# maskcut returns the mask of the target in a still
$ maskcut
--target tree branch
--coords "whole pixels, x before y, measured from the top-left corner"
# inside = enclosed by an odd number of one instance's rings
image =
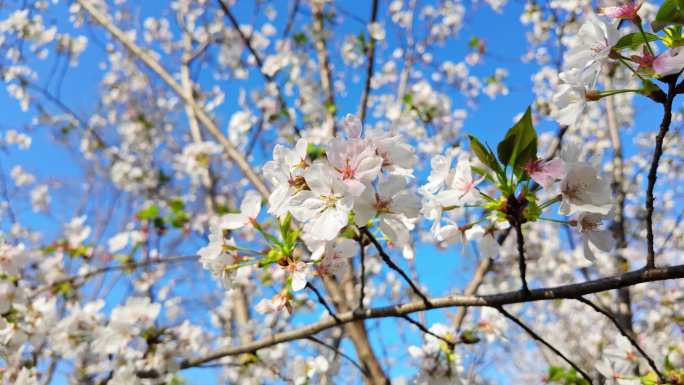
[[[313,336],[306,337],[306,339],[316,343],[327,348],[331,350],[342,357],[346,359],[356,367],[364,376],[364,377],[369,378],[370,376],[367,369],[363,367],[357,362],[353,358],[341,351],[337,348]]]
[[[516,233],[518,256],[518,265],[520,274],[520,278],[522,283],[522,290],[525,294],[529,292],[529,288],[527,283],[526,274],[526,268],[524,238],[522,231],[522,225],[518,219],[516,219],[513,224]]]
[[[658,369],[654,361],[640,346],[637,342],[628,331],[623,328],[619,321],[609,312],[587,299],[583,297],[578,297],[577,300],[591,307],[592,309],[608,318],[618,329],[623,336],[627,338],[632,345],[647,361],[652,370],[656,373],[661,383],[666,384],[666,379],[662,373]]]
[[[514,316],[509,313],[501,307],[496,307],[496,310],[500,312],[504,316],[515,323],[525,331],[529,335],[534,339],[538,341],[551,350],[565,361],[586,379],[590,385],[592,384],[591,377],[585,372],[576,364],[556,348],[531,329],[520,320]]]
[[[148,68],[154,72],[187,104],[195,111],[197,118],[223,147],[226,154],[237,166],[264,198],[268,197],[269,191],[262,179],[258,176],[244,156],[240,153],[226,137],[214,122],[207,112],[193,100],[189,98],[183,88],[166,69],[162,67],[158,61],[128,38],[126,34],[111,22],[107,16],[102,14],[89,0],[76,0],[79,5],[92,16],[95,21],[101,25],[132,54],[140,59]]]
[[[369,33],[369,43],[366,49],[367,56],[366,79],[363,91],[359,111],[359,118],[363,125],[366,117],[368,100],[374,68],[375,52],[375,40]],[[371,18],[370,22],[372,23],[377,21],[378,7],[378,0],[372,0],[371,7]]]
[[[654,189],[657,177],[658,165],[663,153],[663,142],[671,124],[672,114],[672,108],[673,100],[676,95],[675,79],[668,80],[668,90],[667,97],[663,105],[664,113],[656,139],[655,147],[648,176],[646,204],[647,240],[647,248],[648,252],[646,268],[651,268],[655,267],[655,257],[654,242],[653,223],[654,201]]]
[[[402,278],[407,282],[416,295],[422,299],[428,309],[431,304],[427,297],[401,268],[393,262],[389,256],[384,250],[380,244],[370,232],[367,228],[362,228],[362,232],[366,235],[373,244],[377,250],[379,254],[383,260],[390,268],[399,273]]]
[[[319,303],[324,306],[327,311],[331,317],[337,321],[338,323],[340,322],[334,312],[320,292],[311,283],[307,282],[306,287],[312,291],[313,291],[316,296]]]
[[[586,295],[631,286],[642,283],[684,278],[684,265],[673,266],[648,269],[642,269],[615,276],[579,283],[531,290],[527,296],[519,290],[489,295],[475,296],[453,295],[434,298],[430,301],[431,306],[427,306],[423,301],[413,301],[408,303],[376,308],[358,309],[337,314],[339,321],[331,319],[321,321],[284,332],[278,333],[241,346],[222,349],[198,358],[181,362],[181,369],[195,367],[227,356],[231,356],[254,351],[287,342],[305,338],[327,329],[351,322],[377,318],[394,317],[432,309],[458,306],[479,307],[485,306],[498,307],[509,304],[560,299],[573,299]],[[142,372],[141,376],[158,376],[157,372]]]

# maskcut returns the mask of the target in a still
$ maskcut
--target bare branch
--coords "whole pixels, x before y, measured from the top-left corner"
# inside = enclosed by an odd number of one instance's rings
[[[331,319],[321,321],[284,332],[275,334],[241,346],[221,349],[202,357],[182,362],[181,368],[191,368],[225,357],[254,351],[279,344],[304,338],[330,328],[351,322],[377,318],[400,316],[430,309],[445,308],[457,306],[467,306],[471,307],[480,306],[498,307],[509,304],[560,299],[573,299],[586,295],[636,285],[642,283],[684,278],[684,265],[647,269],[642,269],[615,276],[589,281],[560,286],[531,290],[527,296],[519,290],[497,294],[478,296],[451,295],[431,299],[429,308],[423,301],[415,301],[408,303],[376,308],[358,309],[337,314],[339,321]]]
[[[496,307],[497,311],[498,311],[504,316],[515,323],[519,326],[534,339],[538,341],[551,350],[565,361],[586,379],[590,385],[592,384],[591,377],[585,372],[576,364],[556,348],[531,329],[520,320],[514,316],[509,313],[501,307]]]
[[[647,251],[648,251],[646,268],[651,268],[655,267],[655,257],[654,242],[653,223],[654,201],[654,189],[657,177],[657,172],[660,159],[663,153],[663,142],[670,127],[672,116],[672,108],[673,100],[676,95],[676,78],[668,80],[668,90],[667,97],[663,105],[664,113],[655,142],[656,142],[648,176],[646,203],[647,241]]]
[[[493,262],[491,258],[485,258],[480,261],[473,276],[463,292],[463,294],[468,296],[476,294],[480,286],[483,281],[485,276],[490,269]],[[464,320],[467,313],[467,307],[461,307],[454,318],[454,322],[457,331],[460,331]]]
[[[431,306],[430,302],[427,297],[410,278],[399,266],[395,264],[389,256],[384,250],[380,244],[370,232],[367,228],[363,228],[362,231],[369,239],[373,244],[377,250],[379,254],[385,263],[392,269],[401,275],[402,278],[406,281],[417,296],[421,298],[428,308]]]
[[[623,336],[627,338],[632,345],[647,361],[652,370],[656,373],[659,378],[661,383],[666,383],[666,380],[664,376],[659,370],[656,365],[654,361],[640,346],[637,342],[628,331],[623,328],[619,321],[609,312],[587,299],[583,297],[578,297],[577,300],[589,306],[597,312],[607,317],[618,329]]]
[[[369,42],[366,48],[367,60],[366,75],[366,79],[359,109],[359,118],[363,125],[366,117],[368,100],[374,68],[375,52],[375,40],[373,36],[369,36]],[[378,7],[378,0],[372,0],[371,7],[371,18],[370,22],[373,23],[377,21]]]
[[[365,376],[363,377],[369,378],[370,376],[367,369],[363,367],[351,357],[343,352],[337,348],[313,336],[310,336],[305,339],[307,339],[331,350],[342,357],[346,359],[356,367]]]
[[[311,283],[307,282],[306,287],[307,288],[314,292],[316,296],[319,303],[324,306],[324,307],[331,317],[337,321],[340,322],[334,312],[320,292]]]
[[[154,72],[187,104],[195,111],[197,118],[223,147],[226,154],[237,166],[263,197],[268,197],[269,191],[262,179],[258,176],[244,156],[239,152],[220,130],[206,111],[187,95],[183,88],[166,69],[162,67],[158,61],[128,38],[125,33],[112,23],[107,16],[102,14],[89,0],[76,0],[87,12],[115,38],[123,44],[127,50],[137,57],[150,69]]]

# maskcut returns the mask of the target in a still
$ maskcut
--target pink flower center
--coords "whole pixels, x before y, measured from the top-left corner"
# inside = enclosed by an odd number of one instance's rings
[[[343,168],[338,170],[342,176],[342,179],[345,180],[354,179],[356,170],[351,166],[349,161],[347,158],[346,163],[346,164]]]

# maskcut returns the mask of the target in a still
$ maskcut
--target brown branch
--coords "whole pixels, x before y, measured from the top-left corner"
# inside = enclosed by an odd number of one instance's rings
[[[365,123],[365,119],[366,117],[368,100],[374,68],[375,52],[375,40],[369,33],[369,42],[366,48],[367,57],[366,78],[361,100],[360,107],[359,117],[362,123]],[[372,0],[371,7],[371,18],[370,22],[372,23],[377,21],[378,7],[378,0]]]
[[[403,319],[417,327],[421,331],[426,334],[430,335],[446,343],[451,350],[455,346],[455,342],[445,337],[439,335],[429,330],[426,326],[405,314],[398,317]]]
[[[212,135],[222,146],[226,154],[237,166],[264,198],[268,197],[269,191],[265,184],[246,159],[233,145],[217,126],[213,120],[204,109],[188,96],[184,89],[175,79],[154,57],[130,40],[126,34],[115,25],[111,21],[108,16],[103,14],[88,0],[76,0],[79,5],[92,16],[95,21],[101,25],[133,55],[140,59],[148,68],[154,72],[187,104],[191,106],[201,124],[205,126]]]
[[[463,292],[463,294],[468,296],[476,294],[480,286],[483,281],[485,276],[489,271],[491,267],[493,262],[491,258],[485,258],[480,261],[473,276]],[[457,331],[460,331],[464,320],[467,313],[467,307],[460,307],[454,319],[454,323]]]
[[[362,240],[359,241],[360,249],[360,283],[359,302],[358,307],[363,310],[364,307],[366,275],[365,256],[365,247]]]
[[[53,290],[64,284],[78,284],[75,282],[84,282],[88,279],[95,276],[113,271],[124,270],[130,270],[157,264],[174,263],[179,263],[197,260],[197,256],[192,256],[182,256],[162,258],[155,258],[137,262],[131,262],[108,266],[96,269],[86,273],[61,279],[41,288],[39,288],[33,293],[33,297],[47,291]]]
[[[453,295],[430,299],[431,306],[427,306],[422,300],[376,308],[358,309],[337,314],[340,323],[332,319],[324,320],[284,332],[278,333],[241,346],[222,349],[195,359],[183,361],[180,366],[182,369],[194,367],[228,356],[232,356],[254,351],[287,342],[302,339],[328,329],[347,323],[379,318],[394,317],[426,310],[458,306],[479,307],[487,306],[492,307],[498,307],[509,304],[562,299],[574,299],[585,295],[617,289],[642,283],[684,278],[684,265],[673,266],[648,269],[642,269],[618,275],[585,282],[531,290],[527,296],[519,290],[489,295],[475,296]]]
[[[526,266],[524,246],[524,237],[522,231],[522,226],[519,220],[515,220],[514,226],[516,234],[518,255],[518,264],[521,282],[522,282],[522,291],[526,293],[530,291],[527,283],[526,274]]]
[[[615,220],[613,224],[613,233],[617,241],[615,254],[619,271],[623,272],[629,270],[629,261],[623,256],[623,250],[627,248],[628,244],[625,227],[625,207],[626,197],[624,179],[624,164],[622,146],[619,130],[619,126],[616,114],[615,98],[606,98],[606,113],[609,133],[613,149],[612,170],[612,189],[616,199]],[[617,314],[624,327],[631,331],[632,327],[631,293],[628,287],[618,290],[618,299],[619,301]],[[606,89],[613,89],[613,70],[604,80],[604,85]]]
[[[418,287],[404,271],[397,265],[396,265],[385,251],[377,240],[370,232],[367,228],[363,228],[362,231],[369,239],[373,244],[384,262],[393,270],[397,272],[409,285],[416,295],[421,298],[425,305],[429,308],[431,304],[428,298]]]
[[[337,348],[313,336],[306,337],[306,339],[332,350],[336,354],[346,359],[358,369],[366,378],[371,377],[367,369],[363,367],[351,357],[343,352]]]
[[[244,45],[249,51],[254,58],[260,73],[267,81],[275,85],[279,102],[282,108],[285,108],[286,104],[283,94],[278,84],[271,75],[264,73],[263,68],[263,61],[252,45],[251,38],[244,34],[236,18],[229,8],[223,0],[217,0],[223,12],[229,20],[232,26],[237,32]],[[299,127],[293,122],[293,126],[295,133],[299,136],[301,136]]]
[[[496,307],[496,310],[500,312],[504,316],[515,323],[525,331],[529,336],[538,341],[551,350],[560,357],[579,373],[587,380],[590,385],[592,384],[591,377],[585,372],[576,364],[556,348],[531,329],[520,320],[514,316],[509,313],[501,307]]]
[[[333,80],[332,73],[330,69],[330,63],[328,51],[326,45],[325,36],[323,8],[323,3],[315,0],[311,0],[311,4],[314,18],[313,29],[315,41],[314,45],[319,63],[319,75],[322,88],[326,95],[326,103],[325,107],[326,115],[326,124],[331,127],[331,137],[336,136],[336,130],[335,103],[333,87]]]
[[[623,336],[627,338],[632,345],[647,361],[652,370],[656,373],[661,383],[665,384],[666,382],[665,376],[660,372],[652,358],[644,351],[633,337],[630,332],[628,332],[612,314],[584,297],[578,297],[577,300],[591,307],[592,309],[608,318],[618,329]]]
[[[311,283],[307,282],[306,287],[307,288],[314,292],[315,296],[316,296],[319,303],[324,306],[324,307],[331,317],[337,321],[340,322],[339,320],[332,309],[328,304],[327,302],[318,289],[315,288]]]
[[[675,84],[676,78],[668,80],[668,88],[667,97],[663,105],[664,113],[663,118],[661,122],[659,131],[656,137],[656,142],[648,176],[646,204],[647,240],[647,249],[648,253],[646,267],[652,269],[655,265],[654,235],[653,230],[654,196],[654,189],[657,177],[658,165],[663,153],[663,142],[670,127],[672,116],[672,108],[673,100],[676,95],[676,86]]]

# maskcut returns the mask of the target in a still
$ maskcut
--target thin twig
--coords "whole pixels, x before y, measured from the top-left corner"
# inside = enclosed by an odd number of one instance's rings
[[[342,357],[346,359],[356,367],[366,378],[370,378],[370,375],[367,369],[363,367],[351,357],[343,352],[337,348],[313,336],[306,337],[306,339],[316,343],[327,348],[331,350]]]
[[[363,309],[364,307],[366,275],[365,256],[365,248],[362,240],[359,241],[360,249],[360,284],[359,303],[358,308]]]
[[[197,256],[191,255],[193,256],[183,256],[160,258],[153,258],[138,262],[131,262],[108,266],[96,269],[86,273],[61,279],[43,287],[37,289],[32,295],[35,296],[46,291],[53,290],[65,284],[78,285],[78,282],[84,282],[91,277],[117,270],[131,270],[143,267],[146,267],[157,264],[167,264],[188,262],[196,260]]]
[[[627,338],[632,345],[647,361],[652,370],[656,373],[659,378],[661,383],[666,383],[665,377],[659,370],[656,365],[654,360],[643,350],[637,342],[628,331],[624,329],[620,323],[611,313],[600,307],[591,301],[583,297],[578,297],[577,300],[589,306],[597,312],[604,315],[606,317],[615,325],[623,336]]]
[[[647,247],[648,253],[647,258],[646,269],[655,267],[655,257],[654,242],[653,223],[654,201],[654,189],[657,177],[658,165],[663,153],[663,143],[666,135],[670,127],[672,116],[672,108],[673,100],[676,95],[676,89],[675,80],[668,81],[668,90],[667,97],[663,105],[664,113],[658,134],[657,133],[655,147],[648,177],[648,181],[646,201],[647,243]]]
[[[374,68],[375,52],[375,39],[369,33],[369,42],[366,48],[367,58],[366,79],[363,91],[359,111],[359,118],[363,125],[366,117],[368,100]],[[371,18],[370,23],[376,23],[378,11],[378,0],[372,0],[371,9]]]
[[[272,76],[263,71],[264,64],[262,59],[256,51],[251,41],[251,38],[244,34],[236,18],[229,8],[223,0],[217,0],[223,12],[230,21],[232,26],[238,33],[244,45],[249,51],[252,56],[253,56],[259,70],[259,71],[266,80],[266,81],[275,85],[279,102],[282,108],[286,108],[286,103],[279,85]],[[301,131],[297,125],[293,123],[294,132],[299,136],[301,136]]]
[[[591,377],[585,372],[576,364],[556,348],[531,329],[520,320],[514,316],[509,313],[501,307],[496,307],[496,310],[500,312],[504,316],[515,323],[525,331],[529,336],[538,341],[551,350],[560,357],[579,373],[587,380],[590,385],[592,384]]]
[[[386,264],[393,270],[400,274],[403,279],[407,282],[416,295],[429,307],[431,306],[430,302],[428,298],[399,266],[395,264],[389,256],[384,250],[380,244],[374,236],[370,232],[367,228],[363,228],[362,230],[364,234],[368,237],[375,247],[381,257]]]
[[[268,197],[269,191],[264,182],[241,153],[235,147],[222,132],[206,111],[206,110],[190,99],[183,88],[175,79],[155,58],[132,41],[124,32],[111,22],[110,18],[106,15],[101,13],[99,9],[88,0],[75,0],[84,10],[90,14],[95,21],[101,25],[133,55],[140,59],[147,67],[158,75],[183,101],[191,106],[195,112],[199,120],[222,146],[226,154],[237,166],[263,197]]]
[[[456,343],[448,338],[441,336],[429,330],[426,326],[407,315],[402,315],[397,317],[404,319],[415,326],[424,333],[432,336],[444,342],[448,345],[452,350]]]
[[[311,283],[307,282],[306,287],[307,288],[314,292],[316,296],[319,303],[324,306],[329,315],[339,323],[341,323],[341,322],[320,292]]]

